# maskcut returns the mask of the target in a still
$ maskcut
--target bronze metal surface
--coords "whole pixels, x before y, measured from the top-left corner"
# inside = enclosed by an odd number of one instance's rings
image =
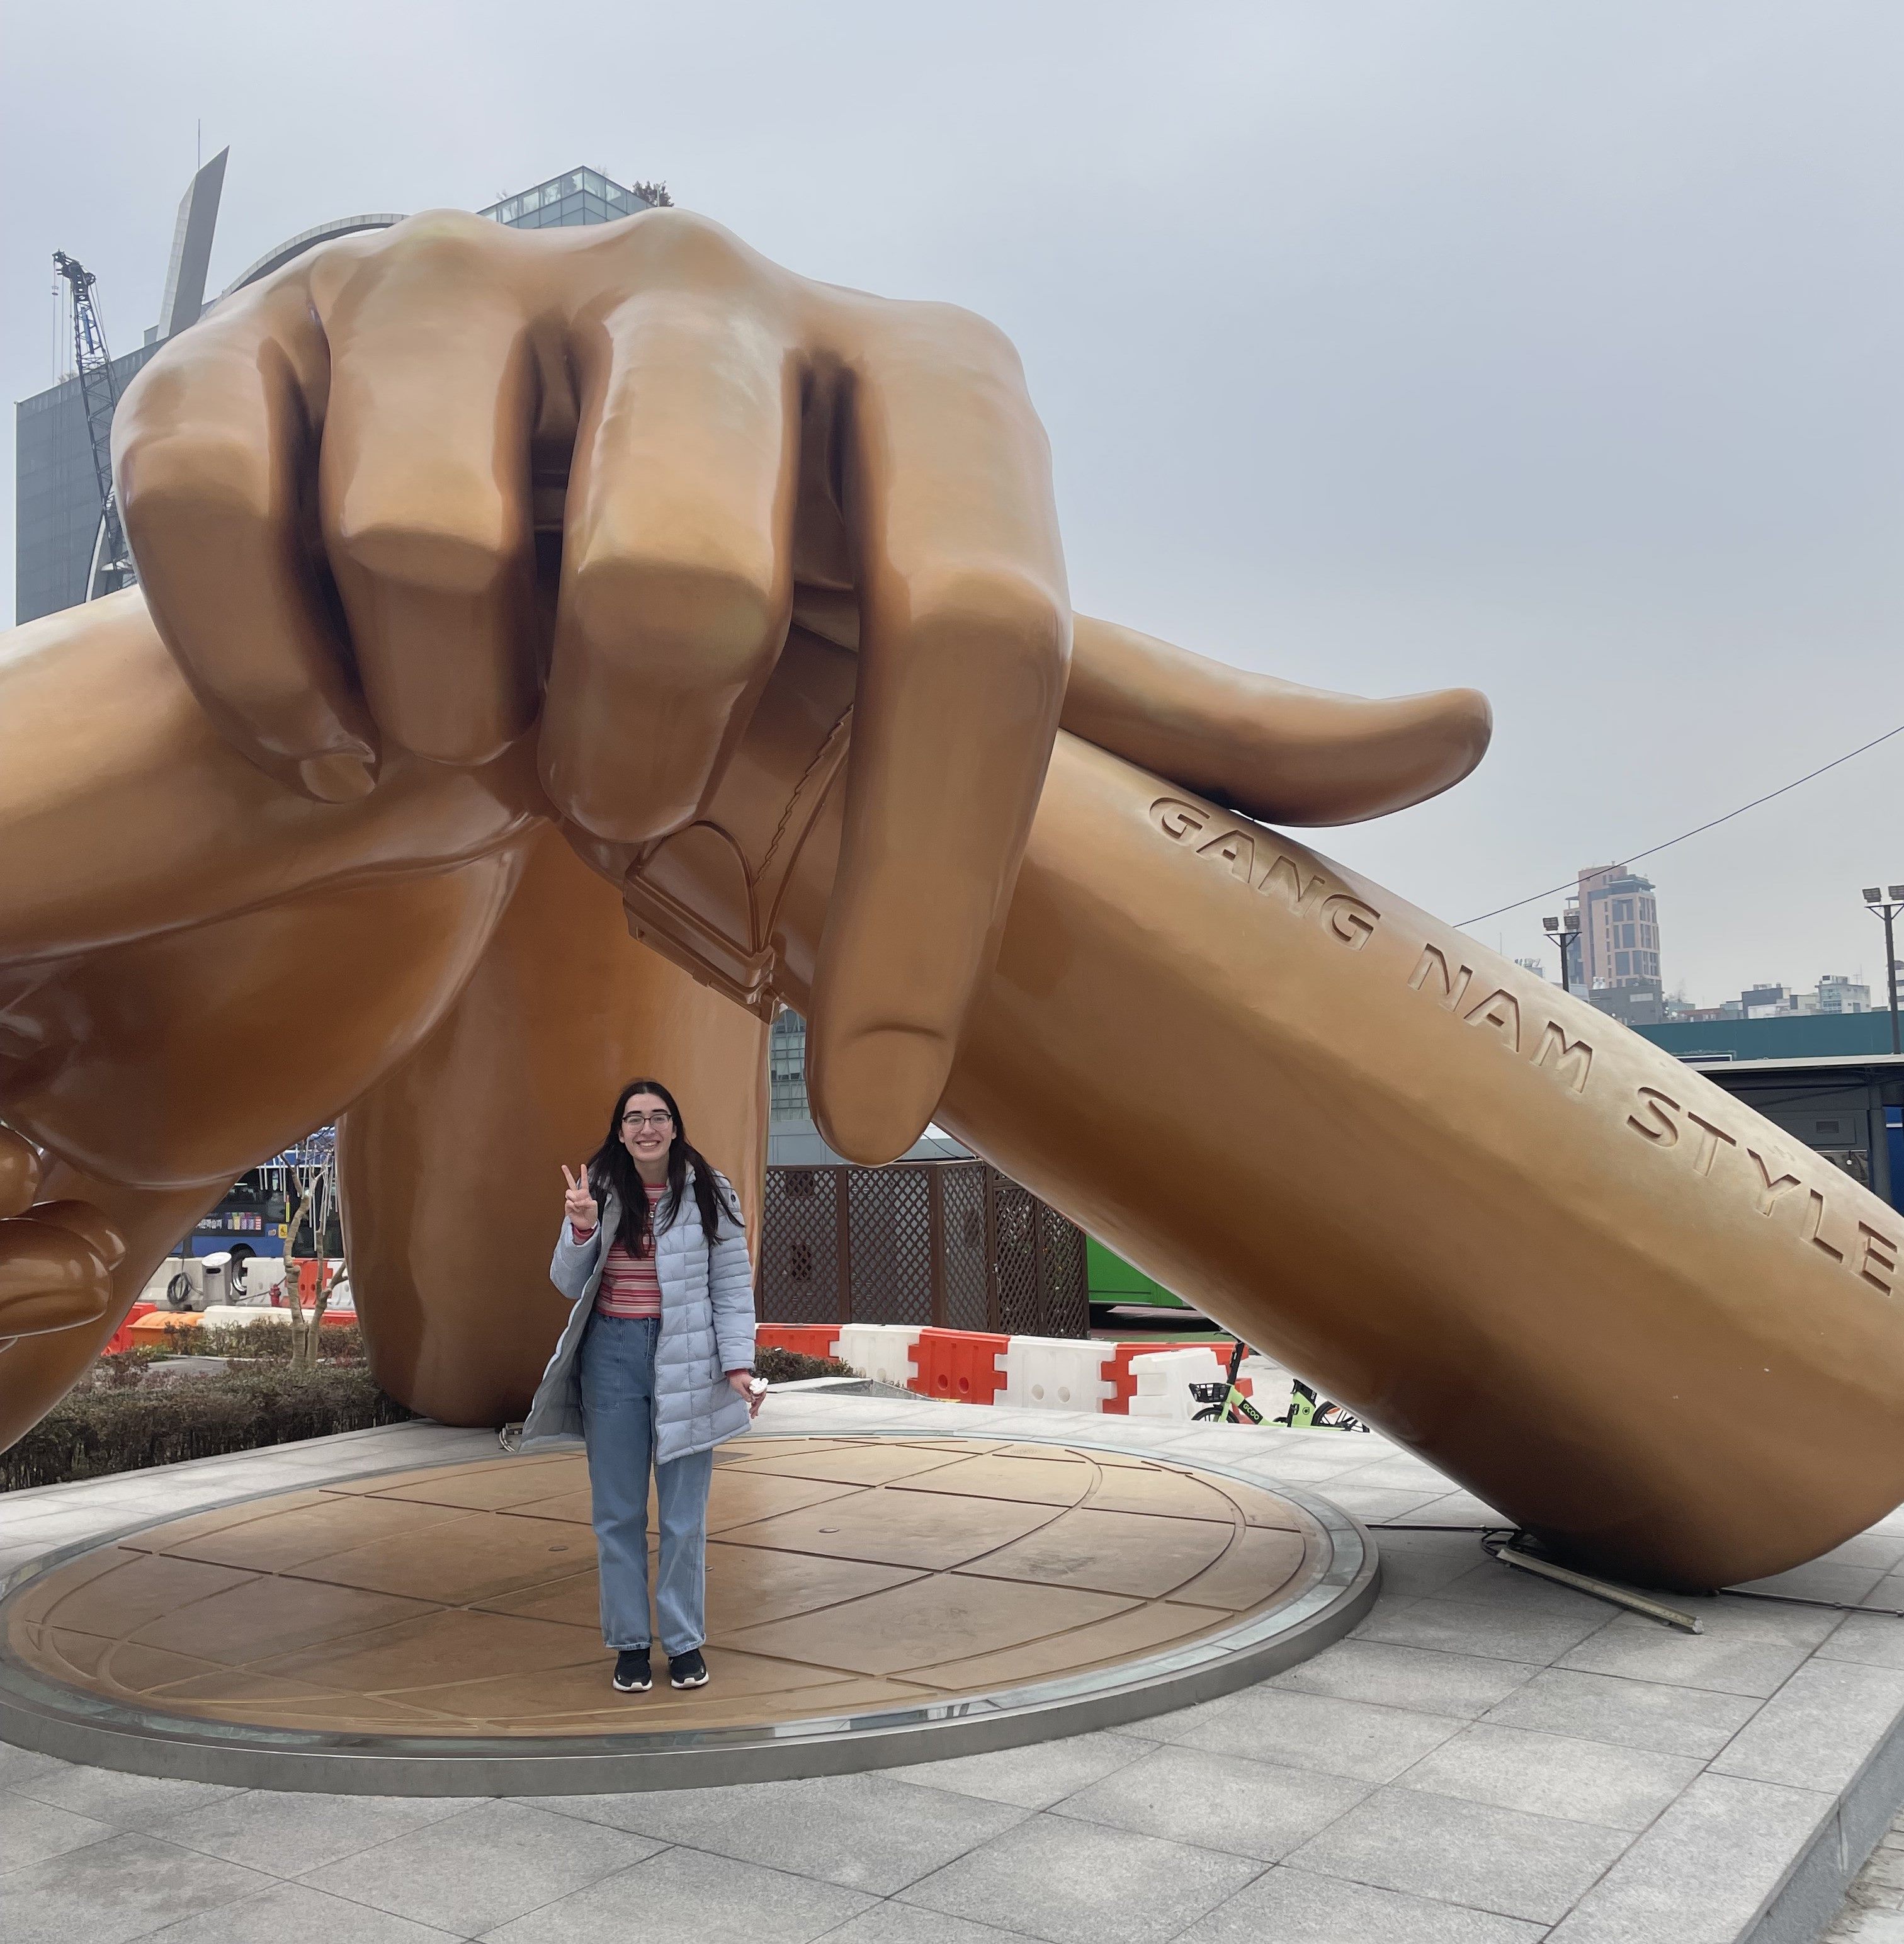
[[[557,1737],[755,1728],[910,1709],[1104,1670],[1269,1619],[1312,1594],[1332,1563],[1331,1545],[1313,1517],[1275,1491],[1162,1460],[1109,1461],[1086,1447],[1052,1444],[1025,1456],[983,1440],[757,1439],[724,1447],[714,1473],[708,1554],[709,1687],[624,1696],[609,1686],[613,1656],[601,1644],[585,1460],[569,1453],[441,1466],[266,1496],[154,1527],[71,1558],[10,1595],[3,1611],[6,1656],[51,1684],[156,1720],[428,1739]]]

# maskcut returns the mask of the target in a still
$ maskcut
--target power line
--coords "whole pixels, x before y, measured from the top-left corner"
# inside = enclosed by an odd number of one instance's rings
[[[1798,788],[1904,732],[1904,724],[1901,724],[1789,783],[1663,842],[1626,856],[1623,861],[1627,865],[1651,856],[1714,828]],[[1459,922],[1461,929],[1577,887],[1576,878]]]

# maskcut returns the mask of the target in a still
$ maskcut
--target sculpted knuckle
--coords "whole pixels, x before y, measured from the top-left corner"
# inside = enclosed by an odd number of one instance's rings
[[[723,552],[708,546],[689,555],[620,552],[603,554],[585,561],[577,571],[565,598],[572,623],[589,640],[645,659],[651,656],[671,666],[685,666],[709,682],[747,679],[777,645],[788,601],[770,554],[737,547]]]
[[[420,265],[452,272],[484,272],[496,262],[503,234],[499,226],[463,211],[440,210],[423,212],[377,234],[373,240],[351,251],[380,264],[409,267]]]
[[[669,206],[643,214],[629,232],[628,245],[648,263],[679,277],[682,281],[728,285],[753,279],[760,260],[727,229],[703,215]]]
[[[411,480],[381,480],[375,495],[364,494],[339,518],[333,537],[334,551],[360,571],[393,583],[444,594],[471,595],[491,593],[523,554],[521,543],[510,531],[506,509],[494,493],[459,495]]]
[[[263,516],[267,512],[269,483],[265,458],[254,443],[235,434],[136,420],[114,438],[114,468],[123,512],[131,521],[168,509],[223,508]]]
[[[976,312],[948,303],[924,303],[914,306],[922,322],[961,362],[977,371],[1020,384],[1023,378],[1022,361],[1013,342],[999,326]]]
[[[1015,567],[990,564],[937,568],[913,577],[910,589],[913,612],[918,623],[989,644],[998,651],[1054,669],[1062,666],[1069,655],[1070,611],[1066,598],[1035,576]]]

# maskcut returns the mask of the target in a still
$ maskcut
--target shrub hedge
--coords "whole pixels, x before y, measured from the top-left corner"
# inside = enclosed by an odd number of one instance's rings
[[[818,1358],[777,1347],[759,1346],[756,1349],[754,1362],[755,1373],[771,1383],[786,1383],[824,1376],[861,1375],[849,1365],[834,1358]]]
[[[272,1318],[248,1324],[214,1325],[185,1324],[167,1324],[164,1330],[168,1352],[187,1355],[253,1358],[289,1362],[292,1351],[292,1333],[289,1321]],[[363,1346],[360,1325],[352,1323],[322,1326],[319,1352],[324,1361],[355,1361],[363,1358]]]
[[[303,1372],[265,1365],[158,1388],[112,1383],[72,1392],[9,1450],[0,1453],[0,1491],[80,1479],[404,1421],[415,1414],[382,1392],[362,1364],[324,1364]]]

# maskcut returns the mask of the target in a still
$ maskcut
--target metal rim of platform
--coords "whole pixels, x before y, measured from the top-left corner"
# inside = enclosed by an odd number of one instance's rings
[[[1313,1519],[1330,1546],[1331,1558],[1315,1583],[1284,1607],[1106,1666],[924,1706],[740,1727],[558,1737],[415,1737],[280,1728],[208,1721],[128,1706],[55,1682],[22,1665],[0,1645],[0,1741],[69,1761],[137,1773],[294,1792],[456,1796],[590,1794],[703,1786],[841,1773],[1017,1746],[1109,1727],[1219,1697],[1300,1663],[1347,1633],[1367,1614],[1380,1589],[1380,1559],[1371,1538],[1353,1517],[1313,1494],[1199,1454],[1180,1460],[1188,1470],[1274,1492]],[[28,1563],[0,1584],[0,1623],[15,1597],[76,1558],[172,1521],[170,1514],[104,1531]],[[923,1429],[854,1432],[855,1440],[945,1439]],[[1123,1451],[1125,1447],[1066,1432],[1061,1442],[1075,1449]],[[358,1479],[414,1469],[408,1462],[337,1475]],[[281,1495],[282,1484],[224,1503],[238,1505]]]

